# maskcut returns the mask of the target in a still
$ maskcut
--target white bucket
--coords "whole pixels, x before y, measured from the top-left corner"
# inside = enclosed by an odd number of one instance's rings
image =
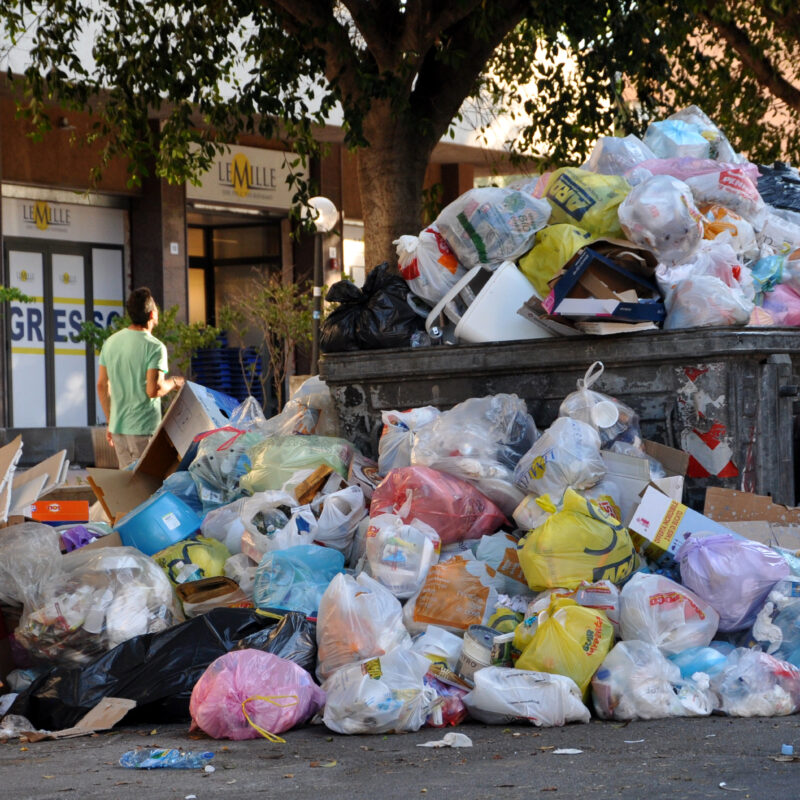
[[[462,649],[456,667],[456,672],[467,684],[474,685],[474,674],[479,670],[492,664],[492,648],[497,631],[482,625],[471,625],[464,634]]]

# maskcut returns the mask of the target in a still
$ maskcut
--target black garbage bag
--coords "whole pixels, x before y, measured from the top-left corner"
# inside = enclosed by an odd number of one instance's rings
[[[349,281],[340,281],[332,285],[325,296],[327,301],[340,303],[339,307],[329,314],[323,326],[320,339],[320,349],[325,353],[409,346],[413,332],[424,330],[425,321],[408,303],[409,288],[405,280],[391,270],[387,261],[371,270],[361,290]]]
[[[71,727],[104,697],[121,697],[137,701],[137,707],[126,715],[125,723],[164,723],[190,720],[189,701],[193,687],[210,664],[218,657],[234,649],[241,643],[294,661],[313,675],[316,662],[316,642],[315,623],[296,611],[280,615],[261,614],[250,609],[218,608],[161,632],[141,635],[123,643],[84,666],[58,666],[39,677],[17,698],[9,713],[25,715],[37,728],[53,730]]]
[[[777,208],[800,212],[800,175],[797,169],[784,162],[777,161],[771,166],[759,165],[758,190],[765,202]]]

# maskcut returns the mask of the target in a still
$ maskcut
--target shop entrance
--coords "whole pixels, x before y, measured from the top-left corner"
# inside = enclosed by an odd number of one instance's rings
[[[103,420],[94,389],[98,360],[87,343],[74,340],[84,321],[93,320],[103,328],[123,312],[124,293],[123,250],[121,246],[49,241],[8,237],[4,242],[5,285],[16,288],[33,300],[29,303],[11,302],[5,324],[8,371],[7,427],[61,427],[95,425]]]

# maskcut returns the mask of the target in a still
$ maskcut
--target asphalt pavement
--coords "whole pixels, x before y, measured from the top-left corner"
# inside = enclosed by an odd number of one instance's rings
[[[800,761],[781,755],[782,745],[789,744],[800,753],[800,715],[778,718],[735,719],[720,717],[615,723],[595,721],[542,730],[529,725],[496,726],[468,723],[449,729],[426,729],[408,734],[345,736],[332,733],[323,726],[309,726],[285,733],[286,744],[274,744],[265,740],[217,741],[189,732],[187,725],[124,727],[82,738],[24,744],[15,739],[0,745],[0,797],[9,800],[65,800],[75,798],[207,800],[260,797],[372,800],[453,797],[461,800],[555,798],[669,798],[673,800],[726,797],[780,800],[800,797]],[[122,768],[117,762],[125,751],[139,747],[171,747],[214,752],[214,771],[161,769],[147,771]],[[450,730],[468,735],[474,744],[471,748],[423,748],[416,745],[441,739]]]

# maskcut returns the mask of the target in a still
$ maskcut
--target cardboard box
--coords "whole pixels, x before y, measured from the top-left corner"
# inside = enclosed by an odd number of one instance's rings
[[[11,505],[12,489],[15,470],[22,453],[22,439],[19,434],[14,440],[0,449],[0,521],[4,522],[8,519]]]
[[[53,740],[83,736],[110,729],[125,716],[128,712],[136,706],[136,701],[124,698],[107,697],[103,699],[72,727],[53,732],[42,732],[36,731],[26,732],[19,738],[25,742],[36,742],[44,740]]]
[[[551,281],[552,292],[543,305],[550,314],[582,318],[610,318],[616,321],[629,322],[661,322],[667,314],[657,286],[651,281],[627,270],[590,247],[583,247],[567,264],[563,272]]]
[[[724,523],[737,533],[748,538],[770,546],[775,546],[795,550],[800,548],[800,509],[772,503],[771,497],[717,487],[712,487],[706,490],[704,514],[713,520]]]
[[[149,498],[161,485],[166,477],[175,471],[191,450],[195,436],[227,425],[230,415],[240,403],[235,399],[195,383],[187,381],[177,394],[148,445],[133,470],[88,468],[89,482],[109,519],[116,520]]]
[[[64,501],[54,500],[46,500],[33,503],[25,515],[38,522],[59,525],[70,523],[89,522],[89,503],[85,500],[68,500]]]
[[[695,533],[730,534],[736,535],[731,529],[703,515],[672,499],[653,486],[648,486],[628,526],[637,544],[642,546],[647,557],[657,562],[672,560],[685,541]]]
[[[641,497],[648,485],[653,485],[673,500],[680,502],[682,498],[683,488],[689,457],[688,453],[651,441],[645,441],[644,445],[646,453],[661,463],[666,473],[665,478],[652,478],[648,460],[604,450],[600,452],[607,470],[606,477],[617,485],[622,493],[620,498],[623,524],[628,525],[641,500]]]

